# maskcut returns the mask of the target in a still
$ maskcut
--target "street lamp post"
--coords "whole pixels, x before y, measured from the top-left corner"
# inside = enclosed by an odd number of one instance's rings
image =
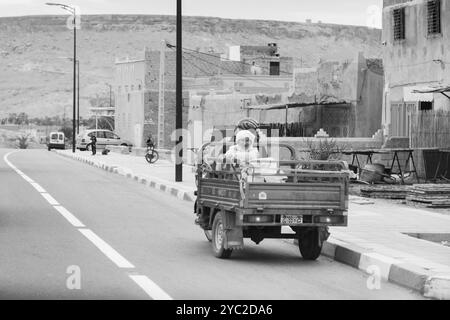
[[[77,134],[79,134],[80,122],[80,60],[78,59],[76,60],[77,68]],[[73,58],[69,57],[59,57],[59,58],[68,60],[73,61]]]
[[[176,40],[177,44],[176,49],[176,128],[177,136],[176,147],[175,149],[177,153],[175,157],[176,161],[175,176],[175,182],[183,182],[183,147],[182,124],[183,91],[182,86],[182,18],[182,0],[177,0],[177,12],[176,35]]]
[[[58,6],[63,9],[69,12],[73,17],[73,25],[74,39],[73,62],[73,112],[72,135],[72,152],[75,153],[76,151],[76,77],[77,71],[76,40],[76,31],[77,27],[76,22],[76,11],[75,7],[63,4],[57,3],[46,3],[46,5],[53,6]]]
[[[80,61],[78,60],[76,61],[77,65],[77,134],[79,134],[80,122]]]

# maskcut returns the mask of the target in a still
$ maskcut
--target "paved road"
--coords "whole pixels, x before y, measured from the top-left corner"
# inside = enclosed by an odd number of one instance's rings
[[[259,247],[249,242],[245,250],[234,253],[232,260],[226,261],[214,258],[201,230],[193,224],[194,218],[190,205],[166,194],[143,186],[124,178],[42,150],[15,151],[7,157],[8,164],[3,157],[13,150],[0,149],[0,298],[33,299],[140,299],[160,298],[189,299],[421,299],[420,295],[403,288],[383,282],[380,290],[367,290],[367,274],[323,257],[315,262],[303,261],[294,245],[278,240],[265,240]],[[70,290],[67,286],[68,279],[75,279],[66,270],[71,266],[79,266],[81,289]]]

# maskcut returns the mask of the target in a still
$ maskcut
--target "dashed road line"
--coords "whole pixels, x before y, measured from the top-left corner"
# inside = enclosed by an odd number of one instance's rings
[[[91,230],[86,228],[86,226],[68,210],[58,203],[58,201],[54,198],[41,186],[36,182],[21,171],[8,160],[8,157],[15,152],[10,152],[3,157],[5,163],[27,182],[58,212],[73,226],[78,230],[107,257],[120,268],[130,270],[135,269],[135,266]],[[149,278],[144,275],[127,275],[151,298],[155,300],[172,300],[172,298],[161,288]]]
[[[146,276],[140,275],[129,275],[130,278],[137,284],[150,296],[155,300],[172,300],[172,298],[150,279]]]
[[[44,197],[45,201],[46,199],[48,203],[53,206],[57,206],[60,204],[48,193],[41,193],[41,196]]]
[[[88,229],[79,229],[80,232],[90,241],[102,252],[112,261],[120,268],[127,269],[132,269],[136,267],[132,264],[109,245],[92,231]]]
[[[78,228],[84,228],[85,226],[84,224],[71,213],[68,210],[61,206],[54,206],[55,209],[70,223],[75,227]]]
[[[43,188],[38,184],[34,182],[30,182],[31,185],[40,193],[46,193],[46,190]]]

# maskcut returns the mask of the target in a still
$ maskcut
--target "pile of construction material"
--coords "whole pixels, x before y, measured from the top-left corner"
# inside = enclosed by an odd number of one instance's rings
[[[413,186],[409,191],[406,198],[407,201],[410,202],[422,204],[430,208],[450,208],[450,184],[419,184]]]
[[[372,186],[368,186],[361,188],[361,195],[368,198],[389,199],[402,200],[406,199],[408,192],[411,187],[402,185],[374,185]]]

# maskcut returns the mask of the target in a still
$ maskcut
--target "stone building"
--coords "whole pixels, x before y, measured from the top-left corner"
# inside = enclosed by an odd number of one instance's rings
[[[292,85],[292,76],[293,58],[280,58],[276,44],[271,44],[267,46],[247,46],[239,47],[239,57],[233,56],[234,49],[230,47],[230,52],[226,57],[222,54],[213,52],[205,53],[184,49],[183,56],[183,127],[188,128],[188,117],[190,101],[190,93],[196,94],[200,92],[215,90],[230,90],[243,93],[258,92],[276,93],[290,89]],[[147,136],[151,133],[156,141],[158,120],[160,65],[161,51],[153,51],[145,49],[141,57],[133,60],[128,59],[116,60],[115,69],[115,80],[116,110],[115,127],[118,134],[122,137],[131,141],[137,146],[143,146]],[[175,107],[176,53],[173,47],[168,46],[165,51],[164,112],[164,143],[161,147],[171,148],[173,145],[172,134],[175,129]],[[260,70],[257,74],[252,74],[252,69],[256,65]]]
[[[385,136],[411,138],[411,115],[420,111],[433,110],[450,111],[450,94],[445,92],[450,92],[450,0],[384,0],[383,19],[383,34],[385,81],[383,114],[382,121]]]
[[[382,102],[384,81],[383,74],[383,65],[381,59],[368,59],[360,52],[353,59],[341,62],[335,61],[328,61],[320,63],[317,68],[297,69],[295,76],[295,91],[289,101],[293,103],[306,104],[311,104],[300,109],[298,122],[302,123],[304,136],[312,136],[321,128],[333,137],[371,137],[381,128]]]
[[[217,86],[214,91],[191,91],[188,128],[197,146],[202,143],[201,138],[207,139],[205,132],[211,131],[214,127],[231,127],[240,119],[247,116],[255,118],[268,130],[277,129],[280,135],[291,137],[313,137],[320,129],[324,129],[331,137],[372,137],[381,127],[383,80],[383,71],[381,59],[366,59],[362,54],[358,54],[355,59],[343,62],[323,62],[315,68],[306,68],[296,69],[288,75],[273,76],[269,74],[246,77],[244,86],[233,87],[230,82],[222,81],[222,86]],[[236,78],[234,81],[243,81]]]

